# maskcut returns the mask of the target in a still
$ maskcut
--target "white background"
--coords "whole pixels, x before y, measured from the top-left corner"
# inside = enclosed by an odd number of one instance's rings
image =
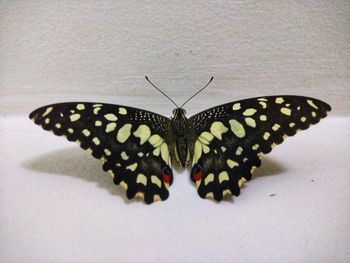
[[[0,1],[0,8],[0,226],[0,262],[280,262],[348,262],[350,258],[350,178],[349,174],[350,130],[350,6],[349,1],[330,1],[48,1]],[[176,171],[169,199],[149,206],[126,199],[124,191],[114,185],[110,176],[102,171],[100,163],[73,144],[40,129],[27,118],[30,111],[40,106],[56,102],[81,100],[107,102],[143,108],[169,116],[174,106],[144,81],[145,74],[180,104],[214,76],[213,83],[186,106],[189,115],[217,104],[253,96],[279,94],[295,94],[315,97],[326,101],[334,107],[330,116],[314,127],[289,139],[263,159],[263,165],[234,201],[217,203],[199,198],[186,170]]]

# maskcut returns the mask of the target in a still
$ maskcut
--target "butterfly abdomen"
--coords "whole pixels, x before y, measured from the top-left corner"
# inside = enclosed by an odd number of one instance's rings
[[[171,122],[171,129],[174,146],[175,152],[176,150],[176,155],[175,159],[179,162],[182,167],[185,167],[188,160],[192,158],[193,154],[193,147],[189,147],[194,144],[195,136],[190,128],[189,121],[185,115],[185,111],[179,108],[174,110],[174,116]]]

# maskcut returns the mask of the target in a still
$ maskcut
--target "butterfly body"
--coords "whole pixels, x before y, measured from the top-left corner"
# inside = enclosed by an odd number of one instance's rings
[[[181,108],[176,108],[173,112],[173,116],[171,119],[171,129],[172,134],[171,135],[172,139],[170,141],[170,148],[174,150],[171,151],[171,159],[175,160],[183,167],[185,167],[188,161],[192,160],[193,156],[195,137],[195,135],[192,129],[190,129],[190,125],[189,120],[186,116],[186,111]]]
[[[29,117],[46,130],[52,131],[57,135],[65,135],[68,140],[78,142],[81,147],[103,162],[103,169],[111,173],[115,184],[125,188],[128,198],[136,197],[144,199],[146,203],[167,199],[169,195],[168,189],[173,180],[172,163],[176,160],[182,167],[191,166],[191,180],[195,183],[200,197],[214,199],[219,201],[228,195],[239,195],[241,188],[245,182],[251,179],[253,170],[260,166],[262,155],[270,152],[275,145],[282,143],[287,136],[292,136],[299,130],[304,130],[326,116],[331,109],[329,105],[317,99],[299,96],[282,95],[278,96],[257,97],[228,103],[208,109],[188,118],[184,109],[176,108],[171,119],[158,114],[144,110],[125,106],[101,103],[79,102],[60,103],[42,107],[32,112]]]

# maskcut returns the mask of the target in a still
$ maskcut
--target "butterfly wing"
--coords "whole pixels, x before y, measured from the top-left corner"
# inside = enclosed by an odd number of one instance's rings
[[[147,204],[157,200],[166,200],[169,194],[167,189],[172,182],[172,171],[170,167],[170,157],[166,139],[170,120],[163,116],[151,112],[129,107],[109,104],[80,102],[47,105],[32,112],[29,117],[37,124],[59,136],[64,135],[68,140],[78,142],[81,148],[89,151],[94,157],[102,160],[104,170],[111,172],[115,184],[120,185],[126,190],[127,196],[130,199],[136,196],[144,199]]]
[[[261,165],[261,155],[269,153],[275,145],[282,143],[287,136],[292,136],[299,130],[307,129],[311,124],[315,124],[325,117],[331,109],[329,105],[317,99],[297,96],[269,96],[242,100],[214,107],[199,113],[190,118],[191,128],[198,136],[194,146],[193,166],[191,172],[191,180],[196,183],[199,195],[203,198],[212,198],[219,201],[226,195],[239,195],[241,186],[251,178],[253,170]]]

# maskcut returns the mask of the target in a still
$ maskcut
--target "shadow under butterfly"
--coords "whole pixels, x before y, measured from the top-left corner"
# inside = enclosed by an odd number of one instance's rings
[[[111,177],[104,176],[104,171],[102,171],[95,161],[94,163],[92,158],[77,148],[69,148],[67,149],[57,150],[49,153],[34,157],[22,164],[23,168],[41,173],[73,177],[87,182],[96,184],[100,188],[107,190],[109,194],[119,196],[123,199],[125,203],[129,203],[133,202],[126,197],[123,189],[112,184],[111,183]],[[281,165],[268,158],[264,158],[261,168],[256,171],[254,178],[277,175],[282,173],[284,169]],[[175,170],[181,169],[178,165]]]
[[[304,130],[326,117],[331,108],[328,104],[314,98],[290,95],[265,96],[236,101],[213,107],[187,118],[183,106],[212,82],[213,78],[201,89],[192,96],[180,107],[146,77],[147,81],[169,99],[176,107],[171,118],[144,110],[121,105],[107,104],[95,102],[71,102],[48,105],[35,110],[29,116],[37,124],[59,136],[64,135],[68,140],[77,142],[80,146],[102,161],[104,170],[109,172],[113,177],[114,183],[125,189],[128,199],[136,197],[149,204],[155,201],[168,199],[169,194],[168,189],[173,180],[172,166],[176,163],[183,167],[191,167],[190,179],[195,183],[199,196],[219,201],[228,196],[239,195],[241,187],[250,180],[255,169],[261,165],[262,155],[270,152],[275,145],[282,143],[285,138],[293,135],[299,130]]]

